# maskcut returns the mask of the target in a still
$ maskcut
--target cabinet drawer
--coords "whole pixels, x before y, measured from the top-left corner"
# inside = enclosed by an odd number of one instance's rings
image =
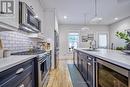
[[[28,73],[25,77],[25,80],[23,77],[24,80],[16,87],[29,87],[27,86],[32,87],[32,73]]]
[[[26,69],[25,70],[25,71],[20,74],[17,75],[17,74],[13,77],[7,81],[0,85],[0,87],[11,87],[9,86],[13,87],[17,87],[17,85],[23,81],[28,75],[32,73],[32,66],[30,66]]]
[[[89,55],[87,59],[89,61],[94,61],[95,59],[95,57]]]
[[[9,80],[14,78],[15,77],[20,76],[17,74],[16,76],[16,71],[18,73],[20,73],[20,69],[22,70],[23,68],[23,71],[27,69],[27,68],[33,64],[33,61],[31,60],[28,61],[13,67],[0,73],[0,85]],[[22,71],[21,70],[21,72],[22,72]],[[18,72],[18,71],[19,71],[19,72]]]
[[[0,82],[0,87],[11,87],[9,86],[14,87],[15,87],[21,82],[24,80],[27,74],[32,73],[33,67],[32,63],[33,65],[32,61],[28,61],[24,63],[19,65],[4,72],[3,71],[4,74],[2,78],[4,79],[2,79],[0,78],[1,79]],[[11,70],[11,69],[15,71],[16,72],[11,71],[11,73],[7,73],[7,71],[10,72],[9,70]]]
[[[33,87],[32,79],[27,86],[28,87]]]

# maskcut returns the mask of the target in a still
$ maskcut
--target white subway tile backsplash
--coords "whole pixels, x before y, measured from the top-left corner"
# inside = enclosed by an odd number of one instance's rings
[[[0,32],[0,36],[2,40],[4,48],[7,49],[11,50],[12,52],[25,51],[29,49],[31,46],[32,48],[32,43],[34,43],[32,39],[31,41],[31,39],[27,37],[28,36],[22,33],[11,31],[2,31],[4,32]]]

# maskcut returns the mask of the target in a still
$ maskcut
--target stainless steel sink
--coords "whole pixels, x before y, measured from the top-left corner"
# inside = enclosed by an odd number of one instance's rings
[[[81,50],[88,51],[99,51],[96,49],[83,49]]]

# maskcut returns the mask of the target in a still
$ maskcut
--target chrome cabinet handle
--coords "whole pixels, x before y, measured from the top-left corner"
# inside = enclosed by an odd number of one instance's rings
[[[88,63],[89,66],[91,66],[91,63]]]
[[[89,57],[88,59],[91,60],[93,59]]]
[[[21,68],[17,70],[16,73],[17,74],[19,74],[23,72],[24,70],[24,68]]]
[[[22,84],[18,87],[25,87],[24,84]]]

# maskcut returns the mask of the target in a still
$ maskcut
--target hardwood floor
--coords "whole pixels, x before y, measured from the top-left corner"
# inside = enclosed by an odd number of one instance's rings
[[[72,84],[69,72],[67,64],[72,64],[73,63],[72,60],[61,60],[60,59],[58,68],[50,72],[50,77],[47,87],[73,87]]]

